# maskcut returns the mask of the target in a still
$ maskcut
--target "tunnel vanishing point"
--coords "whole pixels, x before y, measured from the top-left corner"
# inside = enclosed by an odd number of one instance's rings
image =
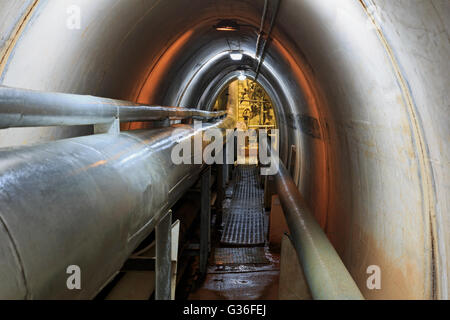
[[[222,245],[213,244],[214,235],[225,234],[233,210],[256,207],[248,201],[226,210],[226,186],[233,187],[232,205],[239,187],[247,188],[246,179],[262,191],[261,198],[278,198],[300,268],[291,277],[303,276],[311,299],[449,299],[450,279],[450,39],[450,1],[444,0],[23,0],[0,0],[0,299],[94,299],[120,275],[146,260],[145,269],[153,272],[156,299],[173,299],[177,274],[182,277],[182,252],[197,252],[201,274]],[[254,176],[253,167],[237,164],[172,164],[171,151],[178,142],[204,134],[208,129],[233,130],[240,127],[277,130],[279,166],[276,176]],[[270,216],[267,232],[273,234],[274,201],[260,214]],[[71,271],[81,271],[81,286],[69,286]],[[370,269],[380,273],[379,286],[370,287]],[[283,276],[284,248],[278,252]],[[200,245],[182,246],[185,238]],[[146,254],[153,250],[153,259],[143,259]],[[187,198],[194,204],[185,211]],[[202,121],[200,128],[192,123]]]

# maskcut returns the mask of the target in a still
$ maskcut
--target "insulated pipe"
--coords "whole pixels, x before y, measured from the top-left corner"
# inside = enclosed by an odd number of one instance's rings
[[[163,215],[195,181],[202,165],[174,165],[171,159],[172,148],[179,142],[194,138],[211,128],[233,128],[234,120],[227,118],[216,123],[205,125],[201,128],[184,125],[169,128],[125,133],[114,135],[103,134],[70,139],[34,146],[0,150],[0,299],[80,299],[93,298],[115,275],[132,252],[153,229]],[[66,284],[69,276],[66,272],[69,266],[78,266],[81,271],[81,289],[69,290]]]
[[[279,165],[277,174],[275,177],[276,188],[296,251],[312,295],[315,300],[360,300],[364,298],[356,284],[331,243],[317,222],[283,164],[278,160]]]
[[[179,119],[194,118],[204,120],[210,120],[225,116],[227,112],[211,112],[195,109],[173,107],[147,106],[126,101],[95,97],[91,96],[60,93],[41,92],[0,86],[0,128],[22,127],[78,125],[103,124],[113,122],[116,118],[122,122],[159,120],[168,119]]]

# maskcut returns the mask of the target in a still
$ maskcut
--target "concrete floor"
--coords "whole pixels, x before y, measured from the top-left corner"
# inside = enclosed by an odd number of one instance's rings
[[[188,300],[278,300],[279,264],[279,255],[275,253],[271,253],[266,247],[266,256],[271,263],[267,265],[236,265],[231,267],[225,266],[209,266],[205,280],[201,286],[195,291],[190,294]]]

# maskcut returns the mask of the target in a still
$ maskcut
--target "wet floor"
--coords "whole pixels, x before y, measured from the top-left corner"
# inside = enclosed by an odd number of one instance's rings
[[[226,193],[228,198],[224,202],[224,232],[232,231],[231,236],[222,233],[221,242],[216,242],[212,252],[206,277],[203,282],[196,290],[191,292],[188,298],[190,300],[278,300],[279,262],[279,253],[269,251],[267,240],[268,215],[263,209],[263,192],[259,182],[256,167],[246,166],[236,167],[236,173]],[[236,215],[242,215],[246,212],[250,215],[255,215],[255,210],[262,216],[250,219],[243,217],[236,219]],[[262,237],[255,237],[254,232],[262,233]],[[236,242],[230,245],[230,239]],[[240,237],[235,237],[236,233]],[[262,241],[253,239],[262,239]],[[262,223],[263,227],[259,228]]]
[[[251,265],[245,264],[229,266],[220,265],[210,266],[205,280],[200,288],[190,294],[189,300],[278,300],[279,256],[273,255],[267,252],[267,254],[271,261],[269,265]]]

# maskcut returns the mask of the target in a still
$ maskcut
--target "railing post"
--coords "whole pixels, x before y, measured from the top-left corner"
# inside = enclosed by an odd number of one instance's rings
[[[210,235],[211,213],[211,196],[210,189],[211,167],[210,166],[202,173],[201,180],[201,206],[200,241],[200,274],[206,274],[210,245]]]
[[[170,119],[167,118],[167,119],[157,121],[153,121],[152,123],[154,128],[159,128],[170,127]]]
[[[119,119],[115,119],[114,121],[110,123],[100,124],[95,124],[94,127],[94,134],[120,134],[120,121]]]
[[[171,268],[172,264],[171,243],[172,212],[170,209],[167,214],[162,218],[156,228],[156,275],[155,296],[155,300],[171,300],[172,296],[171,289],[171,274],[172,276]]]
[[[227,172],[226,157],[225,149],[222,151],[223,155],[223,164],[218,164],[217,167],[217,198],[215,208],[216,206],[216,220],[215,225],[219,227],[222,225],[223,215],[223,202],[225,198],[225,188]]]

